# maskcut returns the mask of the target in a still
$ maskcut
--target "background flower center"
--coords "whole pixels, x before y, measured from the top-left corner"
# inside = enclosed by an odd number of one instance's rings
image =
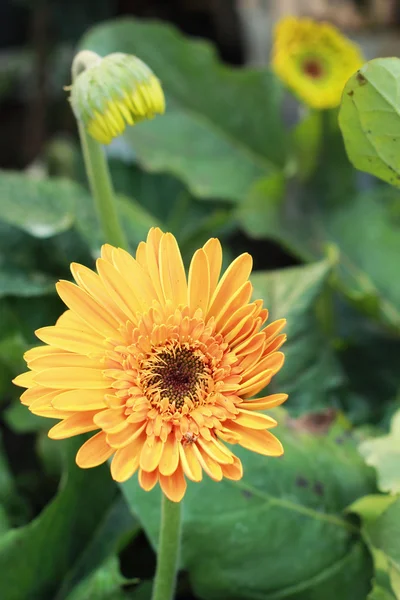
[[[323,76],[323,67],[321,63],[318,59],[314,58],[308,58],[303,63],[303,72],[312,78],[317,79]]]

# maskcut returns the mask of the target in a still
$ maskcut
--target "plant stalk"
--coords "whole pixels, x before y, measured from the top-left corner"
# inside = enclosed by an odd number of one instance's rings
[[[175,592],[177,574],[179,562],[181,523],[181,503],[172,502],[164,495],[162,496],[161,517],[161,523],[157,559],[157,565],[153,588],[152,600],[173,600]]]
[[[115,246],[128,250],[128,243],[118,217],[115,196],[111,178],[103,147],[88,134],[83,124],[78,121],[79,134],[84,158],[85,167],[91,192],[94,199],[97,213],[100,221],[104,236],[105,241]],[[89,51],[82,51],[75,58],[72,67],[72,76],[73,82],[80,73],[100,59],[96,54]]]

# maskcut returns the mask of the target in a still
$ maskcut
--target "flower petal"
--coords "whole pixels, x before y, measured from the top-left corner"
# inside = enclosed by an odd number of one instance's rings
[[[93,418],[97,411],[89,411],[91,412],[76,413],[68,417],[50,429],[47,435],[52,439],[63,439],[98,429],[98,426],[93,422]]]
[[[264,410],[278,406],[285,402],[289,396],[286,394],[273,394],[265,397],[247,401],[243,402],[239,405],[240,408],[244,408],[248,410]]]
[[[174,502],[180,502],[182,499],[185,493],[187,485],[184,476],[183,471],[181,466],[179,465],[175,473],[169,476],[159,475],[160,485],[163,492],[167,497],[170,500]]]
[[[175,238],[172,234],[168,233],[162,236],[160,243],[159,253],[160,277],[165,300],[170,300],[175,306],[187,304],[187,287],[185,270],[179,248]]]
[[[199,308],[205,315],[208,307],[210,288],[210,276],[207,256],[204,250],[200,249],[195,252],[192,259],[189,270],[188,283],[188,303],[193,313]]]
[[[62,393],[58,392],[58,395],[53,398],[52,405],[59,410],[80,411],[85,411],[97,409],[99,410],[108,408],[105,399],[105,391],[101,389],[77,389],[75,390],[69,390]]]
[[[56,284],[57,291],[60,297],[67,306],[80,317],[92,328],[99,334],[106,337],[115,337],[118,332],[118,321],[116,320],[87,293],[76,285],[68,281],[62,280]]]
[[[148,491],[152,490],[156,484],[159,478],[159,473],[157,469],[151,472],[143,471],[143,469],[139,469],[138,481],[143,490]]]
[[[176,439],[175,434],[172,432],[168,437],[165,443],[164,443],[162,455],[159,463],[158,468],[161,474],[166,476],[170,475],[175,472],[178,466],[179,460],[179,450],[178,443]]]
[[[81,468],[90,468],[98,466],[102,464],[110,458],[114,451],[108,444],[106,440],[106,434],[103,432],[99,432],[84,443],[80,448],[76,456],[76,464]]]
[[[110,384],[110,380],[105,377],[100,369],[80,367],[59,367],[45,370],[35,374],[35,380],[37,384],[56,389],[69,389],[73,388],[80,389],[109,389]]]

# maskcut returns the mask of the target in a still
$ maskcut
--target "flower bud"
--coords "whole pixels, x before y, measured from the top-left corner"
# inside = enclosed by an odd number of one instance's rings
[[[154,118],[156,113],[162,114],[165,110],[165,99],[159,80],[145,63],[135,56],[121,53],[113,53],[103,58],[99,56],[97,61],[95,53],[90,53],[92,59],[85,69],[76,76],[71,87],[70,101],[76,118],[83,123],[87,131],[93,138],[102,143],[109,144],[113,138],[122,134],[127,124],[134,125],[142,120]]]

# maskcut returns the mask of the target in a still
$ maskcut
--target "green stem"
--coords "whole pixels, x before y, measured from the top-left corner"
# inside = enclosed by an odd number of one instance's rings
[[[178,567],[180,544],[180,537],[181,503],[172,502],[164,495],[162,496],[161,517],[161,523],[157,559],[157,565],[152,596],[152,600],[173,600],[174,597]]]
[[[83,152],[85,166],[90,188],[94,199],[97,212],[104,235],[105,241],[115,246],[128,249],[128,243],[118,218],[114,191],[108,166],[103,147],[87,133],[83,123],[78,122],[79,133]],[[89,51],[82,51],[75,58],[72,67],[72,78],[74,83],[77,76],[84,70],[94,64],[101,59],[96,54]]]
[[[86,171],[90,187],[95,203],[97,212],[102,228],[105,240],[112,245],[128,249],[128,244],[118,218],[114,192],[108,166],[102,146],[95,140],[88,135],[83,124],[78,124]]]

